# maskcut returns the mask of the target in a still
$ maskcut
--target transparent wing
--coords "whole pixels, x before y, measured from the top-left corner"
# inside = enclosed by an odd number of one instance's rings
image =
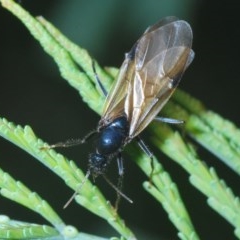
[[[135,69],[133,65],[133,61],[126,54],[126,57],[119,71],[117,79],[115,80],[105,101],[105,103],[102,116],[100,123],[100,125],[106,125],[119,116],[126,114],[125,111],[125,105],[126,97],[129,91],[129,87],[131,86],[130,82],[132,81]]]
[[[126,106],[128,105],[127,111],[130,124],[130,130],[129,135],[133,137],[139,134],[155,117],[166,103],[178,84],[184,72],[193,59],[194,55],[193,51],[191,50],[192,42],[192,33],[190,25],[184,21],[182,21],[171,17],[161,21],[148,29],[139,41],[135,51],[135,71],[132,82],[132,86],[129,90]]]
[[[141,38],[137,42],[127,56],[120,70],[119,76],[112,89],[108,95],[102,120],[109,121],[121,115],[125,114],[130,124],[129,137],[132,138],[139,134],[155,117],[165,104],[175,89],[179,82],[183,73],[189,65],[193,59],[195,53],[191,50],[192,40],[192,34],[191,27],[185,21],[179,20],[174,17],[169,17],[160,21],[147,29]]]

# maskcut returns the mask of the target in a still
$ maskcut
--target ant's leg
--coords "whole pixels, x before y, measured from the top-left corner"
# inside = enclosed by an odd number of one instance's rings
[[[118,153],[117,162],[118,166],[118,170],[119,176],[123,176],[124,172],[123,161],[122,154],[120,153]]]
[[[184,120],[172,119],[173,118],[158,117],[160,116],[156,117],[155,116],[154,121],[157,121],[170,124],[177,125],[182,125],[186,122]],[[185,128],[181,128],[181,133],[184,137],[185,135]]]
[[[101,90],[105,97],[107,97],[107,93],[108,94],[106,90],[100,80],[97,74],[95,67],[95,63],[96,62],[92,61],[92,65],[93,71],[95,75],[96,80]]]
[[[119,177],[117,186],[114,185],[108,178],[105,174],[102,175],[103,177],[110,186],[116,191],[117,195],[117,197],[115,203],[115,207],[114,207],[116,212],[117,212],[119,204],[121,197],[122,197],[126,200],[131,203],[133,203],[133,201],[126,195],[120,190],[122,190],[123,182],[123,173],[124,175],[123,166],[123,161],[121,153],[119,152],[117,157],[118,167]]]
[[[170,118],[160,117],[155,117],[154,120],[157,121],[158,121],[171,124],[182,124],[185,122],[182,120],[174,119]]]
[[[153,156],[154,158],[153,154],[144,142],[138,135],[136,138],[136,139],[138,143],[138,144],[144,153],[150,158],[151,162],[150,161],[151,167],[150,178],[150,182],[151,184],[152,180],[154,169],[154,164],[153,159],[154,161]]]
[[[93,136],[95,135],[97,131],[95,130],[93,131],[92,131],[86,135],[83,139],[72,139],[68,140],[65,142],[61,142],[51,145],[50,145],[46,147],[42,147],[41,149],[48,149],[60,147],[64,147],[65,148],[74,146],[79,145],[84,143],[88,140]]]
[[[117,187],[121,193],[123,186],[123,177],[124,173],[123,162],[122,154],[120,153],[118,153],[117,161],[118,167],[119,178],[118,179]],[[117,190],[117,197],[115,203],[115,209],[116,213],[118,211],[118,207],[121,199],[121,196],[119,192]]]

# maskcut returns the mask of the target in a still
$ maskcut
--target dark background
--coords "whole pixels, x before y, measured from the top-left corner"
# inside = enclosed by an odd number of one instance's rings
[[[186,20],[191,24],[194,34],[193,48],[196,54],[195,60],[184,76],[180,87],[202,101],[208,108],[233,121],[236,125],[240,126],[239,101],[239,83],[240,69],[239,64],[240,44],[240,26],[238,2],[233,0],[225,1],[156,0],[144,1],[106,1],[84,1],[80,0],[64,1],[22,0],[20,4],[34,15],[42,15],[57,27],[74,42],[85,48],[104,66],[120,66],[124,55],[147,27],[166,15],[174,15]],[[97,125],[99,117],[84,104],[76,91],[69,86],[61,77],[54,62],[41,48],[21,23],[11,14],[0,6],[0,116],[22,125],[30,125],[38,136],[48,142],[53,143],[63,140],[82,137]],[[62,210],[63,205],[72,193],[52,172],[48,170],[27,154],[4,140],[0,138],[0,156],[1,168],[12,175],[16,179],[20,180],[47,200],[55,208],[66,223],[76,226],[79,230],[103,236],[112,236],[116,234],[105,222],[73,203],[66,210]],[[151,197],[143,191],[141,184],[146,178],[130,159],[126,164],[125,185],[124,192],[134,200],[133,206],[122,200],[120,212],[129,227],[134,230],[139,239],[177,239],[176,230],[169,221],[167,215]],[[207,206],[206,198],[192,187],[188,181],[188,175],[165,156],[158,153],[164,167],[178,184],[182,196],[187,206],[196,229],[202,239],[234,239],[232,227]],[[218,173],[233,189],[236,195],[239,195],[239,178],[231,171],[226,168],[221,162],[199,147],[200,156],[210,166],[214,166]],[[8,215],[12,218],[30,222],[45,223],[43,219],[20,206],[1,197],[0,201],[1,213]],[[89,145],[69,149],[59,150],[70,158],[75,160],[80,167],[86,170],[87,162],[87,155],[90,150]],[[103,180],[98,179],[97,184],[110,199],[115,194]],[[111,174],[116,175],[117,171],[114,165]]]

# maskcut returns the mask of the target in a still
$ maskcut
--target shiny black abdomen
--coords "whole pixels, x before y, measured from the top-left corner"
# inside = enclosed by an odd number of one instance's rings
[[[98,154],[105,155],[113,154],[117,152],[123,146],[125,141],[128,136],[129,128],[129,124],[126,117],[122,116],[122,117],[117,118],[111,123],[103,129],[100,131],[99,136],[96,142],[96,149]]]

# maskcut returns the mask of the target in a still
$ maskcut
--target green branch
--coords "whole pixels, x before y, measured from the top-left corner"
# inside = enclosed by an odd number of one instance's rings
[[[26,27],[43,48],[55,61],[63,78],[73,87],[77,90],[89,107],[100,114],[104,103],[104,98],[95,83],[95,78],[92,68],[92,59],[86,51],[73,43],[63,35],[51,24],[42,17],[34,18],[18,4],[11,0],[0,0],[2,6],[14,14]],[[236,236],[240,239],[240,211],[239,200],[225,183],[219,179],[215,171],[204,164],[190,144],[185,142],[178,133],[173,131],[167,126],[153,123],[150,128],[153,143],[167,155],[188,172],[191,184],[205,195],[210,206],[234,226]],[[240,172],[239,164],[240,154],[239,148],[240,132],[233,124],[216,114],[205,109],[199,101],[179,90],[163,110],[164,114],[173,118],[185,120],[184,131],[207,149],[218,157],[229,167],[238,173]],[[47,144],[36,137],[30,127],[16,126],[3,118],[0,121],[0,135],[30,154],[56,174],[71,188],[76,191],[84,178],[84,173],[71,161],[52,150],[39,150]],[[9,175],[0,171],[0,184],[2,196],[9,198],[25,206],[42,215],[53,227],[36,226],[31,224],[23,225],[25,230],[34,228],[32,238],[38,236],[45,238],[52,236],[79,237],[76,228],[72,231],[63,222],[50,205],[35,193],[31,192],[28,188],[16,181]],[[178,231],[179,239],[199,239],[176,185],[157,159],[154,159],[154,174],[151,185],[145,181],[144,187],[156,200],[160,202]],[[136,239],[132,231],[125,226],[124,222],[97,188],[87,180],[81,190],[81,194],[76,196],[76,201],[81,205],[108,222],[124,239]],[[149,178],[151,170],[150,159],[132,145],[126,149],[134,160]],[[111,68],[103,69],[96,63],[97,73],[108,90],[118,70]],[[22,232],[18,234],[10,223],[6,229],[0,228],[0,238],[10,231],[19,239],[23,239]],[[88,239],[88,235],[81,234],[81,239]],[[0,226],[4,225],[0,221]]]

